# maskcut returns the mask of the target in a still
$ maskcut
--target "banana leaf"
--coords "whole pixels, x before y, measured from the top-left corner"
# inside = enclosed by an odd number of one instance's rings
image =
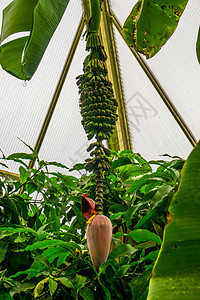
[[[37,68],[47,47],[49,42],[57,27],[63,15],[68,4],[69,0],[24,0],[14,0],[3,10],[3,18],[0,42],[4,42],[0,48],[0,63],[3,69],[17,78],[24,80],[30,80]],[[28,36],[22,36],[13,40],[6,42],[6,38],[17,33],[23,33],[28,32]]]
[[[187,4],[188,0],[159,0],[155,1],[149,0],[139,0],[133,8],[131,13],[126,20],[123,27],[123,30],[126,41],[129,46],[133,46],[137,51],[142,53],[148,58],[154,56],[167,41],[175,30],[178,24],[180,17],[184,10]]]
[[[171,203],[169,207],[168,222],[165,228],[163,243],[157,260],[153,270],[153,275],[150,281],[150,286],[148,300],[153,300],[160,299],[164,300],[193,299],[199,299],[200,295],[200,140],[189,156],[181,172],[181,177],[178,189],[174,195]]]

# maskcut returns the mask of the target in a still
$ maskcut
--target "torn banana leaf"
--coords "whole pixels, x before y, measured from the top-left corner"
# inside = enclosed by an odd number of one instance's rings
[[[169,207],[168,223],[165,228],[163,243],[157,260],[153,270],[153,275],[150,281],[150,286],[148,300],[153,300],[160,299],[164,300],[191,299],[199,299],[200,291],[200,142],[197,144],[189,156],[181,172],[181,177],[177,191],[174,195],[171,203]]]
[[[0,42],[4,42],[0,48],[0,62],[3,69],[14,76],[23,80],[30,80],[37,68],[47,47],[49,42],[57,27],[66,9],[69,0],[56,0],[58,1],[51,0],[47,1],[43,0],[14,0],[3,10],[3,18]],[[29,36],[16,38],[11,41],[6,42],[6,38],[16,33],[21,33],[28,32]]]
[[[128,17],[124,24],[123,29],[124,35],[127,42],[129,46],[133,46],[137,51],[142,53],[148,58],[154,56],[167,41],[175,30],[178,24],[180,18],[187,4],[188,0],[159,0],[155,1],[149,0],[139,0],[133,8],[131,13]]]

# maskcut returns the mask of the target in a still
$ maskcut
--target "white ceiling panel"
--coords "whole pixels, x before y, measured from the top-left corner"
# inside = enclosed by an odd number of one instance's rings
[[[186,158],[192,148],[190,143],[173,117],[146,75],[117,31],[115,29],[115,35],[117,43],[118,53],[124,90],[127,114],[131,133],[131,137],[133,149],[135,152],[139,152],[147,159],[158,159],[160,155],[167,153],[170,155],[177,155]]]

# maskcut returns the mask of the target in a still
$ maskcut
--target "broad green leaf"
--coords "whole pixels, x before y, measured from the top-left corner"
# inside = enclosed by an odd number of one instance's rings
[[[38,229],[36,233],[37,233],[38,237],[41,233],[43,233],[45,228],[50,224],[48,223],[46,224],[45,224]]]
[[[40,167],[45,166],[51,165],[62,168],[66,169],[70,169],[68,167],[61,163],[56,162],[54,161],[50,162],[46,161],[40,161],[39,163]]]
[[[51,207],[49,207],[51,214],[51,218],[52,226],[54,231],[57,232],[60,230],[60,218],[57,214],[56,212],[56,208],[54,207],[49,206]]]
[[[126,264],[121,266],[120,267],[117,272],[115,276],[115,278],[119,278],[124,277],[127,271],[130,267],[130,264],[126,265],[128,264]]]
[[[155,261],[157,259],[159,252],[159,250],[157,250],[152,252],[151,252],[145,256],[139,259],[138,262],[139,263],[140,263],[146,260],[151,260]]]
[[[119,213],[112,214],[110,217],[110,219],[111,221],[119,217],[123,216],[124,212],[117,212]]]
[[[37,191],[37,186],[34,182],[30,181],[32,182],[28,182],[26,185],[26,190],[29,195],[30,195],[34,192]]]
[[[196,47],[196,52],[198,61],[200,64],[200,26],[199,28],[197,40]]]
[[[134,157],[136,161],[137,160],[141,166],[142,165],[149,163],[140,155],[142,154],[139,153],[134,153]]]
[[[42,256],[46,257],[49,263],[51,263],[57,258],[58,258],[57,265],[57,267],[59,267],[70,253],[70,251],[66,251],[66,248],[58,246],[57,247],[53,247],[49,248],[42,253]]]
[[[106,296],[105,298],[106,300],[110,300],[112,299],[110,290],[111,286],[111,282],[117,270],[119,265],[118,264],[115,260],[111,259],[109,259],[101,265],[99,269],[98,278],[98,280],[102,287]]]
[[[130,164],[132,165],[129,164],[122,166],[116,169],[119,171],[119,175],[122,181],[124,182],[129,179],[132,179],[133,177],[137,177],[141,175],[145,174],[151,171],[151,167],[147,164],[142,165],[142,166],[135,164],[136,165]]]
[[[127,255],[131,255],[138,250],[135,249],[129,244],[123,244],[121,245],[116,248],[109,254],[109,258],[112,259],[114,259],[121,256]]]
[[[85,287],[80,290],[80,296],[85,300],[95,300],[94,296],[92,292],[89,288],[85,286]]]
[[[10,155],[5,159],[10,160],[19,159],[23,159],[34,160],[34,159],[32,154],[22,153],[14,153]]]
[[[148,241],[154,241],[159,244],[163,243],[162,242],[159,236],[154,233],[149,231],[145,229],[137,229],[133,231],[132,231],[128,234],[126,235],[132,237],[135,241],[139,243],[139,242]]]
[[[133,162],[127,157],[119,157],[119,158],[113,161],[111,165],[111,169],[114,169],[127,164],[131,164]]]
[[[136,212],[140,206],[141,205],[133,205],[135,206],[131,206],[124,214],[124,220],[128,222],[131,221],[131,220]]]
[[[133,247],[136,249],[145,249],[143,250],[150,248],[156,247],[156,245],[157,247],[156,242],[152,241],[146,241],[148,242],[143,242],[138,244]]]
[[[60,253],[60,254],[57,261],[56,267],[58,267],[65,261],[67,257],[70,253],[69,251],[67,252],[66,253],[66,249],[65,252]]]
[[[33,292],[34,298],[36,298],[42,293],[44,286],[45,283],[48,283],[49,279],[49,277],[48,277],[44,279],[39,282],[36,286],[34,290],[34,294]]]
[[[3,18],[1,34],[1,42],[14,33],[27,31],[30,35],[27,37],[22,37],[3,44],[0,48],[0,61],[2,68],[11,74],[21,79],[26,80],[31,79],[39,64],[52,36],[56,29],[66,9],[69,0],[60,0],[56,1],[50,0],[49,1],[41,0],[36,1],[34,0],[14,0],[3,10]]]
[[[0,63],[2,68],[10,74],[16,77],[24,80],[26,79],[26,75],[21,71],[21,56],[28,39],[27,37],[21,37],[23,38],[13,40],[4,44],[0,47]]]
[[[76,249],[76,248],[80,251],[82,251],[79,245],[76,244],[72,242],[66,242],[59,240],[46,240],[42,241],[39,241],[31,245],[29,245],[23,250],[20,251],[31,251],[37,249],[44,249],[50,247],[58,246],[62,246],[65,247],[71,251],[75,251]]]
[[[76,189],[78,180],[77,179],[77,178],[73,176],[63,175],[59,173],[57,174],[56,174],[62,181],[65,186],[73,190]]]
[[[22,184],[25,183],[30,175],[30,171],[27,171],[26,169],[21,166],[19,168],[20,176],[20,180]]]
[[[72,208],[74,212],[78,219],[78,221],[79,223],[84,222],[85,222],[85,219],[82,214],[79,208],[74,205],[72,205]]]
[[[119,155],[122,157],[123,156],[128,156],[126,155],[134,156],[134,154],[132,150],[122,150]]]
[[[115,205],[111,205],[110,208],[111,211],[116,213],[119,212],[123,212],[127,211],[127,206],[126,205],[118,204],[113,204]]]
[[[137,229],[133,231],[132,231],[127,234],[126,234],[119,232],[114,235],[115,237],[126,236],[132,237],[137,243],[143,242],[146,241],[153,241],[159,244],[163,243],[162,242],[159,236],[154,233],[149,231],[145,229]]]
[[[165,197],[162,202],[161,202],[153,209],[147,212],[147,214],[139,220],[137,224],[135,225],[134,229],[148,229],[152,227],[152,220],[155,221],[161,216],[166,208],[168,203],[168,199]]]
[[[178,24],[180,18],[187,4],[188,0],[159,0],[155,1],[147,0],[139,0],[135,5],[131,13],[125,22],[123,29],[124,35],[128,45],[133,46],[138,51],[144,54],[148,58],[150,58],[157,53],[160,49],[168,40],[175,30]]]
[[[148,287],[149,281],[151,276],[152,268],[149,268],[140,276],[135,280],[133,280],[131,281],[132,287],[132,300],[136,300],[140,298],[140,297],[145,291]],[[169,300],[169,296],[168,294],[168,298]],[[158,298],[161,299],[163,298]]]
[[[29,268],[31,269],[28,269],[24,271],[20,271],[15,274],[10,276],[9,278],[15,278],[23,274],[28,274],[33,275],[29,278],[34,277],[41,271],[39,270],[33,269]]]
[[[0,227],[0,234],[2,231],[2,234],[6,235],[6,234],[8,235],[18,233],[30,233],[34,235],[36,235],[36,233],[34,229],[26,227],[15,228],[11,227]]]
[[[79,163],[75,164],[71,169],[70,167],[69,171],[74,171],[74,170],[78,171],[86,169],[85,168],[85,163]]]
[[[9,243],[10,242],[1,242],[0,245],[0,264],[4,258],[7,251],[7,250]]]
[[[148,299],[152,300],[161,299],[169,299],[198,299],[200,294],[200,209],[200,153],[200,143],[199,141],[189,156],[182,170],[178,189],[173,197],[169,208],[168,223],[165,228],[164,233],[164,240],[155,266],[153,272],[153,276],[150,283],[150,289]]]
[[[52,296],[55,292],[57,288],[58,284],[53,278],[49,278],[49,283],[50,295]]]
[[[161,172],[155,171],[157,172],[153,172],[155,173],[145,175],[140,178],[135,180],[131,186],[127,191],[128,193],[132,193],[137,191],[137,190],[142,188],[144,186],[155,183],[155,184],[159,185],[165,182],[171,181],[171,176],[165,172]]]
[[[60,277],[62,278],[58,278],[63,285],[69,288],[73,289],[74,287],[71,281],[66,277]]]
[[[171,186],[166,184],[162,186],[161,186],[157,191],[151,200],[151,206],[150,204],[151,209],[152,209],[158,205],[165,197],[167,197],[174,188]]]
[[[137,200],[137,205],[140,206],[141,206],[150,202],[154,195],[155,195],[156,191],[155,189],[152,191],[146,193],[148,194],[145,194],[138,202]]]
[[[86,283],[86,277],[78,274],[76,274],[74,281],[74,285],[73,294],[75,297],[75,299],[78,299],[78,292],[79,294],[80,289],[84,287]]]

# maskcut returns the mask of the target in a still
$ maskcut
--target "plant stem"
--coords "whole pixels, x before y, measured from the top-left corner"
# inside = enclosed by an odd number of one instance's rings
[[[90,17],[88,29],[89,32],[93,32],[98,34],[99,29],[100,25],[101,16],[100,1],[101,0],[90,0]]]
[[[103,173],[101,169],[99,169],[95,171],[95,181],[96,185],[95,196],[95,209],[98,214],[103,214]]]

